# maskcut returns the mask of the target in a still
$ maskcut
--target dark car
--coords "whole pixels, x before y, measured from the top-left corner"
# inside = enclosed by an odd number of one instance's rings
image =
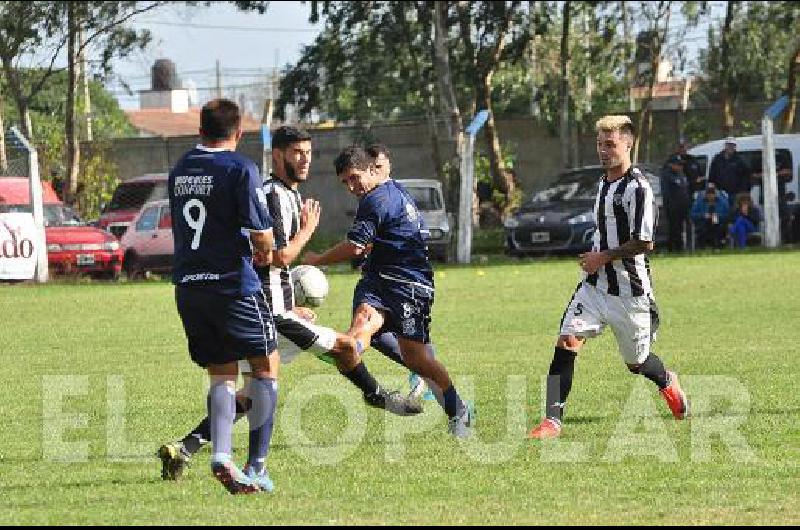
[[[515,256],[552,253],[576,254],[591,249],[595,225],[593,209],[598,190],[598,183],[603,173],[602,166],[587,166],[562,172],[554,182],[543,189],[533,193],[529,200],[505,221],[506,252]],[[664,220],[659,178],[654,168],[637,164],[651,184],[659,210],[658,219]],[[657,222],[656,245],[666,241],[666,229],[662,222]]]

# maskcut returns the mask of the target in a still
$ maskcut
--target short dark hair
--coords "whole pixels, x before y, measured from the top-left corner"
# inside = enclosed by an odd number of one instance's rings
[[[368,153],[363,148],[356,146],[352,146],[345,149],[338,155],[334,161],[335,170],[337,175],[340,175],[349,169],[363,170],[367,170],[371,167],[372,160]]]
[[[205,104],[202,108],[201,113],[201,122],[200,131],[203,138],[216,141],[225,140],[234,136],[241,126],[241,114],[238,105],[234,102],[227,99],[214,99]]]
[[[281,126],[272,133],[271,147],[277,149],[283,149],[295,143],[311,140],[311,136],[307,131],[291,126]]]
[[[375,143],[370,145],[366,148],[366,152],[373,158],[376,158],[382,154],[388,159],[391,159],[391,154],[388,148],[385,144],[379,143]]]

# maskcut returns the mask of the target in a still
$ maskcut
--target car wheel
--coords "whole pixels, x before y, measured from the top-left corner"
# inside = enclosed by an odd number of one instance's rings
[[[139,258],[135,252],[130,252],[125,255],[123,266],[128,280],[132,281],[142,279],[144,275],[139,263]]]

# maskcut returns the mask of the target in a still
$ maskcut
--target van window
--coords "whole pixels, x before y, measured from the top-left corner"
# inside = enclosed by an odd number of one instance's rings
[[[122,183],[117,187],[111,200],[105,211],[110,212],[121,210],[138,210],[147,202],[167,198],[167,190],[166,181],[158,182]]]
[[[419,210],[424,211],[432,211],[441,210],[442,206],[439,193],[437,189],[432,187],[407,187],[406,189],[411,196]]]

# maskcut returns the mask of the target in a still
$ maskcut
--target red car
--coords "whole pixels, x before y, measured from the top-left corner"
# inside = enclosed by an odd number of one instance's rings
[[[99,227],[112,233],[120,240],[145,203],[155,200],[167,199],[167,183],[168,173],[159,174],[151,174],[135,177],[120,183],[117,187],[110,202],[104,206],[98,223]]]
[[[46,240],[47,244],[49,268],[51,273],[85,273],[97,277],[112,279],[118,279],[122,268],[123,256],[119,241],[111,234],[95,227],[88,226],[78,217],[76,213],[61,202],[49,182],[42,182]],[[29,182],[28,178],[4,177],[0,179],[0,213],[9,212],[30,212]]]

